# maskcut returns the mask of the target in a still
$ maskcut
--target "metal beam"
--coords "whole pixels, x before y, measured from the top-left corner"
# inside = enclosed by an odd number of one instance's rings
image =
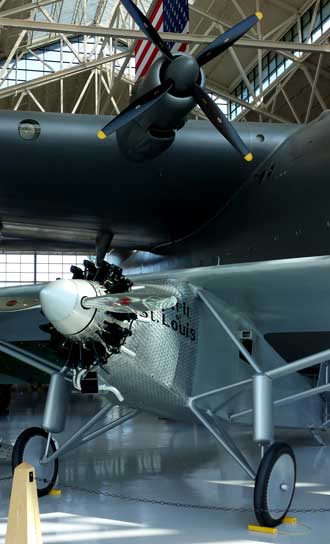
[[[308,105],[305,119],[305,123],[309,122],[311,112],[314,100],[315,95],[315,91],[316,91],[320,73],[323,57],[323,55],[320,55],[319,58],[316,70],[314,77],[311,93]]]
[[[77,110],[81,102],[84,97],[87,90],[94,76],[94,71],[92,71],[89,76],[75,104],[72,111],[72,114],[76,113]]]
[[[313,91],[313,87],[314,87],[314,92],[317,99],[323,111],[327,110],[327,106],[316,85],[315,88],[314,85],[314,81],[307,67],[303,65],[300,65],[299,68],[301,68],[305,75]]]
[[[13,95],[42,86],[46,84],[66,78],[71,77],[86,71],[89,71],[96,67],[106,63],[115,61],[122,58],[126,57],[127,52],[123,52],[97,60],[81,64],[77,66],[43,76],[27,82],[11,86],[4,89],[0,90],[0,99],[6,98]]]
[[[53,363],[34,354],[22,349],[15,346],[10,343],[0,339],[0,352],[8,355],[19,360],[24,363],[50,375],[54,373],[59,371],[59,367]]]
[[[13,59],[14,58],[17,51],[17,49],[26,35],[27,30],[23,30],[19,35],[12,49],[7,58],[0,71],[0,82],[2,81],[10,63]]]
[[[273,28],[266,33],[264,35],[264,39],[267,39],[274,35],[274,39],[280,38],[285,32],[287,30],[293,25],[296,20],[296,16],[292,15],[292,16],[283,21]]]
[[[45,109],[43,107],[31,91],[29,89],[26,91],[29,96],[41,112],[45,112]]]
[[[23,5],[7,10],[1,12],[1,17],[10,17],[19,13],[22,13],[27,11],[31,11],[35,9],[37,9],[42,6],[46,6],[52,4],[60,2],[62,0],[41,0],[32,3]]]
[[[297,124],[301,124],[301,121],[290,100],[287,94],[284,89],[280,85],[281,89],[280,89],[291,112],[297,123]]]
[[[282,0],[269,0],[270,2],[270,4],[272,4],[282,9],[288,13],[294,14],[293,13],[297,14],[298,12],[298,10],[286,2],[285,2]]]
[[[262,54],[262,50],[258,49],[258,67],[259,89],[259,94],[261,98],[263,95],[263,79]],[[257,24],[258,39],[261,41],[263,37],[262,34],[261,28],[261,24],[260,19]],[[260,0],[256,0],[256,12],[259,12],[261,8],[260,7]],[[262,122],[262,118],[260,114],[259,119],[259,121]]]
[[[253,112],[264,116],[277,122],[286,123],[291,122],[285,118],[267,111],[253,104],[244,101],[240,99],[234,95],[225,90],[219,89],[218,87],[214,86],[210,83],[207,83],[207,88],[210,92],[218,95],[224,98],[229,101],[231,101],[240,105],[248,110]]]
[[[254,89],[250,82],[244,69],[233,47],[230,47],[228,51],[232,58],[240,74],[240,75],[249,91],[250,94],[253,98],[255,102],[257,101],[257,97],[254,91]],[[224,32],[224,27],[219,23],[218,25],[222,33]]]
[[[64,23],[53,23],[42,21],[34,21],[18,19],[12,19],[0,18],[0,28],[15,28],[52,33],[75,34],[84,34],[90,36],[106,36],[125,40],[130,39],[145,39],[145,35],[141,31],[124,29],[96,27],[98,26],[62,24]],[[330,53],[330,44],[310,44],[291,42],[274,41],[262,40],[242,39],[235,43],[235,47],[246,47],[254,49],[259,49],[291,51],[298,51],[310,53]],[[188,34],[184,36],[181,34],[165,32],[160,32],[161,37],[166,41],[193,44],[209,44],[218,36],[211,36]]]
[[[229,29],[234,25],[226,23],[222,20],[219,19],[213,15],[205,11],[198,8],[194,5],[190,5],[189,8],[190,11],[195,13],[201,17],[201,18],[205,18],[208,19],[213,22],[218,26],[222,25],[225,29]],[[250,36],[250,32],[249,32],[245,34],[247,35],[245,36]]]

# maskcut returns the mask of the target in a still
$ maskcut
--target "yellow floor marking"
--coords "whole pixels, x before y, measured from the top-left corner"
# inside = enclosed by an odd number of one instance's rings
[[[63,493],[62,492],[60,489],[52,489],[49,493],[49,495],[54,496],[59,496]]]
[[[284,519],[283,517],[282,523],[285,524],[297,524],[297,518],[295,517],[285,517]]]
[[[248,525],[248,530],[256,532],[260,532],[274,535],[278,534],[278,529],[276,528],[266,527],[255,525]]]

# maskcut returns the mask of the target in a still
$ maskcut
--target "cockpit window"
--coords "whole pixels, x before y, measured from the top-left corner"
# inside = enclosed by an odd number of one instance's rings
[[[18,129],[20,136],[25,140],[35,140],[39,137],[41,129],[39,123],[34,120],[28,119],[20,122]]]

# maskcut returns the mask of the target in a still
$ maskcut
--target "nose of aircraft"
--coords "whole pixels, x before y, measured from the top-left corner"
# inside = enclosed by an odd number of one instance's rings
[[[40,297],[41,306],[44,314],[59,332],[65,335],[75,335],[88,326],[95,314],[95,309],[86,309],[82,307],[81,302],[83,297],[97,296],[94,287],[87,280],[58,280],[48,284],[41,290]]]

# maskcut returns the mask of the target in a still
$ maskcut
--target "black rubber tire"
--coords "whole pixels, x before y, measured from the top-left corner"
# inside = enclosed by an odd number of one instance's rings
[[[18,437],[15,443],[12,454],[12,468],[13,474],[16,467],[25,461],[24,454],[26,446],[31,438],[38,436],[45,438],[45,446],[47,441],[48,433],[44,429],[37,427],[31,427],[22,432]],[[38,496],[41,497],[48,494],[54,486],[58,475],[58,458],[54,462],[54,469],[51,477],[48,481],[43,480],[43,481],[38,480],[38,472],[37,467],[35,467],[36,473]],[[54,453],[57,449],[54,441],[51,438],[49,452]]]
[[[269,447],[265,453],[260,463],[255,482],[254,493],[254,508],[256,517],[261,526],[270,527],[275,527],[280,524],[290,508],[294,494],[296,479],[296,463],[294,454],[292,448],[287,444],[283,442],[276,442]],[[274,517],[269,510],[267,498],[267,494],[269,482],[273,467],[278,459],[284,454],[288,455],[292,458],[294,467],[294,485],[291,498],[287,508],[283,513],[276,513],[277,517]]]

